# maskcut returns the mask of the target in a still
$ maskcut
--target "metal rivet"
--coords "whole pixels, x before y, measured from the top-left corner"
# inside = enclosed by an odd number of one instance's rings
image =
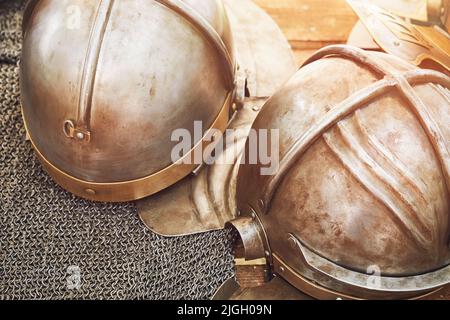
[[[85,136],[84,133],[80,132],[79,131],[76,135],[77,139],[82,140],[84,140]]]
[[[281,272],[285,272],[285,269],[282,265],[280,268]]]
[[[253,212],[251,215],[251,216],[254,220],[256,218],[256,214]]]
[[[252,106],[252,110],[256,112],[260,111],[260,107],[256,106],[254,106],[253,108]]]
[[[265,253],[265,254],[268,258],[270,256],[270,252],[266,250]]]
[[[96,191],[92,189],[86,189],[85,192],[89,195],[93,195],[91,196],[96,195]]]

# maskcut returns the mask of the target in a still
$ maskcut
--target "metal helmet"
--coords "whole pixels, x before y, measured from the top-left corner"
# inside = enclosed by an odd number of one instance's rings
[[[195,169],[196,164],[186,164],[194,151],[210,142],[206,137],[208,130],[214,128],[222,131],[226,128],[234,97],[235,63],[231,35],[225,10],[221,0],[210,1],[194,0],[119,0],[43,0],[30,1],[26,10],[23,28],[24,37],[21,64],[21,88],[23,115],[29,137],[40,160],[53,179],[64,188],[77,195],[91,200],[120,202],[138,199],[159,191],[180,180]],[[171,151],[176,142],[170,140],[173,129],[186,129],[194,136],[190,151],[174,163],[171,158]],[[204,132],[195,138],[194,121],[202,121]]]
[[[350,35],[348,44],[367,49],[375,49],[380,48],[386,52],[397,56],[416,65],[441,71],[450,75],[450,1],[446,0],[389,1],[385,0],[372,0],[368,1],[354,0],[347,0],[360,19]]]
[[[241,235],[247,260],[267,258],[273,271],[298,289],[316,298],[416,298],[441,288],[450,281],[450,78],[438,71],[419,69],[394,56],[378,52],[366,52],[353,46],[327,46],[312,56],[292,79],[266,103],[253,125],[254,129],[278,129],[280,163],[276,174],[271,176],[261,175],[262,165],[242,164],[239,170],[236,195],[241,217],[231,222]]]

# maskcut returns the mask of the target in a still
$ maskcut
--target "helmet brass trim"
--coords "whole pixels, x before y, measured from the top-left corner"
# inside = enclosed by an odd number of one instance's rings
[[[197,166],[196,164],[184,164],[182,160],[189,159],[199,148],[203,148],[216,141],[207,141],[205,138],[212,129],[218,129],[223,133],[227,126],[233,98],[233,94],[229,93],[222,108],[212,125],[205,134],[202,140],[197,143],[190,151],[175,163],[158,172],[143,178],[129,181],[109,183],[97,183],[81,180],[66,173],[54,166],[50,161],[45,158],[36,146],[28,129],[26,119],[22,111],[25,128],[38,158],[50,176],[63,188],[78,196],[92,201],[113,202],[124,202],[137,200],[158,192],[175,183],[191,173]]]

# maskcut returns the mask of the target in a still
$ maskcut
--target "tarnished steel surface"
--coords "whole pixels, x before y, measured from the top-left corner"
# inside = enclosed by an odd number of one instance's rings
[[[184,128],[193,133],[194,121],[202,121],[204,130],[213,127],[224,131],[234,94],[235,60],[230,27],[222,1],[178,0],[131,1],[97,0],[43,0],[31,2],[25,14],[23,51],[21,62],[21,84],[23,113],[30,137],[46,168],[58,183],[73,193],[92,200],[109,201],[122,201],[133,200],[156,192],[176,182],[193,170],[195,165],[172,165],[171,151],[176,142],[170,141],[173,129]],[[199,138],[192,142],[192,147],[201,143]]]
[[[450,198],[449,194],[450,182],[450,78],[436,71],[419,69],[394,56],[376,52],[367,52],[351,46],[331,46],[320,50],[308,60],[299,72],[267,102],[253,125],[253,129],[279,129],[280,141],[279,151],[280,163],[278,172],[272,176],[260,176],[260,165],[241,165],[238,176],[237,192],[239,209],[244,215],[256,212],[267,235],[266,249],[287,265],[296,273],[323,287],[356,297],[382,297],[388,287],[393,296],[404,297],[417,296],[444,285],[450,281],[449,265],[450,261]],[[388,283],[372,287],[346,278],[339,268],[369,281],[371,273],[376,271]],[[336,268],[320,270],[317,265],[311,265],[299,248],[304,247],[316,256],[332,262]],[[396,278],[406,281],[414,276],[416,287],[403,288],[388,278]]]
[[[261,107],[267,99],[271,95],[286,81],[295,73],[296,68],[292,52],[287,41],[278,27],[267,14],[249,0],[224,0],[230,21],[240,76],[247,82],[246,91],[250,97],[244,98],[243,108],[238,111],[230,123],[228,128],[232,130],[224,139],[233,142],[217,160],[214,164],[201,168],[196,174],[188,177],[166,190],[138,202],[138,211],[143,222],[154,232],[168,236],[174,236],[204,232],[209,230],[222,229],[226,222],[236,218],[236,180],[240,156],[250,128]],[[229,159],[230,155],[238,156],[232,164],[227,164],[223,159]]]
[[[233,278],[226,281],[218,290],[214,295],[213,300],[287,300],[311,300],[313,299],[298,290],[280,277],[274,277],[271,281],[264,285],[259,287],[246,288],[240,287],[239,283],[234,280]]]
[[[408,61],[416,65],[421,65],[428,68],[430,67],[436,69],[443,68],[450,72],[450,35],[445,27],[442,23],[425,25],[411,22],[383,8],[357,0],[347,0],[358,15],[367,30],[368,34],[363,31],[360,27],[353,31],[348,43],[352,45],[368,48],[361,39],[365,37],[372,37],[379,46],[385,51]],[[447,3],[444,12],[450,8],[450,3]]]

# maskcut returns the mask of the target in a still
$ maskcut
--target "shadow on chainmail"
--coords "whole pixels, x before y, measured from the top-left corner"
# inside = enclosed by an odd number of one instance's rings
[[[18,75],[18,64],[20,53],[21,29],[21,13],[24,1],[12,1],[0,0],[0,137],[1,141],[0,172],[0,298],[5,299],[208,299],[222,282],[233,275],[233,262],[231,236],[228,231],[213,232],[200,235],[169,239],[152,234],[140,222],[134,204],[98,204],[78,199],[56,186],[42,170],[34,155],[29,143],[24,140],[25,133],[20,114]]]

